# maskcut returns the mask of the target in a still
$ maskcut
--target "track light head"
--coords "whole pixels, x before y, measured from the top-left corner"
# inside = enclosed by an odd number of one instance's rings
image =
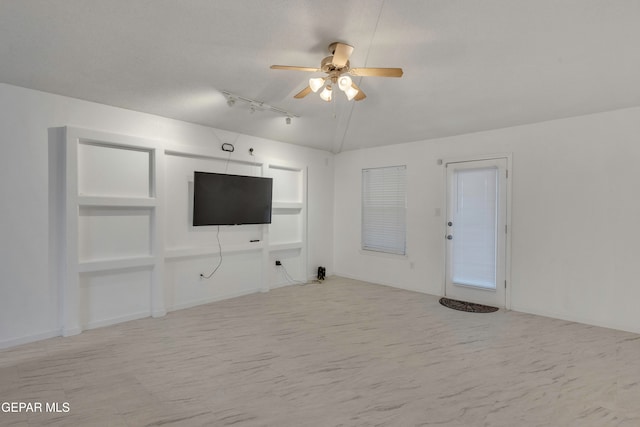
[[[290,124],[290,119],[300,116],[277,107],[267,104],[263,101],[256,100],[231,93],[227,91],[222,91],[222,95],[225,97],[228,107],[232,107],[238,104],[245,112],[248,105],[249,113],[253,114],[257,112],[270,111],[278,114],[285,118],[287,124]]]

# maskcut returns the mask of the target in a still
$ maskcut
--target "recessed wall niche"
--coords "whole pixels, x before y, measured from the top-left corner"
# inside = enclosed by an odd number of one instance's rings
[[[84,196],[139,197],[151,197],[151,158],[149,150],[142,150],[130,147],[120,147],[98,142],[89,141],[78,144],[78,194]]]
[[[270,165],[268,173],[274,179],[273,200],[279,202],[302,202],[304,195],[304,175],[300,169],[283,167],[280,167],[276,165]]]
[[[128,269],[119,269],[112,271],[104,271],[80,274],[78,298],[79,324],[82,329],[90,329],[130,319],[146,317],[151,314],[150,297],[149,299],[152,280],[152,272],[150,267],[139,267]]]
[[[128,208],[108,206],[83,206],[79,208],[78,225],[78,254],[80,262],[96,261],[108,259],[118,259],[151,255],[151,239],[152,211],[148,208]]]

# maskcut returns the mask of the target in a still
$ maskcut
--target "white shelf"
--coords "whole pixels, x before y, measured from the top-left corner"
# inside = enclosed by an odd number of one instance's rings
[[[203,247],[181,248],[177,248],[165,249],[165,259],[195,257],[215,255],[219,254],[219,249],[217,245],[213,247]],[[258,251],[262,250],[264,246],[264,242],[249,242],[251,243],[225,246],[224,244],[222,247],[223,254],[238,253],[245,252]]]
[[[117,259],[112,259],[78,262],[78,272],[83,273],[104,271],[111,270],[117,270],[140,267],[151,266],[155,264],[156,259],[152,256],[139,256],[141,257],[136,257]]]
[[[294,242],[290,242],[280,243],[270,244],[269,247],[269,251],[279,251],[297,249],[302,249],[303,247],[303,242],[301,241],[298,241]]]
[[[303,208],[303,203],[301,202],[276,202],[272,203],[272,209],[275,210],[298,210]]]
[[[144,198],[122,197],[91,196],[90,196],[78,196],[78,202],[79,206],[98,207],[154,207],[158,204],[156,198]]]

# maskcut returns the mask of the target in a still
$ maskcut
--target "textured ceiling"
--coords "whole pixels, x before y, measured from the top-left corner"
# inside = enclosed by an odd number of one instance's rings
[[[268,0],[0,0],[0,82],[74,97],[214,127],[335,152],[468,133],[640,105],[640,0],[356,0]],[[331,103],[322,102],[315,93],[299,101],[291,97],[306,86],[308,78],[322,74],[269,69],[271,63],[317,67],[332,41],[343,41],[356,47],[350,60],[353,67],[403,67],[404,78],[354,78],[369,97],[358,103],[337,95]],[[284,117],[267,110],[251,114],[247,105],[227,106],[222,90],[271,105],[301,116],[286,126]]]

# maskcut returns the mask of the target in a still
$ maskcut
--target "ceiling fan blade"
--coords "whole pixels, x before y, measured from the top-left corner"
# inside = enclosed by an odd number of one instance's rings
[[[337,42],[335,45],[335,50],[333,55],[332,64],[338,68],[341,68],[345,66],[354,49],[353,46]]]
[[[390,77],[402,77],[403,73],[402,68],[353,68],[348,72],[352,75],[357,76],[367,76]]]
[[[352,87],[358,90],[358,92],[353,99],[356,101],[358,101],[362,100],[366,98],[366,94],[354,83],[352,83]]]
[[[278,65],[273,65],[269,68],[273,69],[288,70],[302,71],[311,72],[316,72],[321,71],[319,68],[309,67],[292,66]]]
[[[310,86],[308,86],[305,88],[295,95],[294,94],[294,98],[300,99],[303,98],[313,91],[312,90]]]

